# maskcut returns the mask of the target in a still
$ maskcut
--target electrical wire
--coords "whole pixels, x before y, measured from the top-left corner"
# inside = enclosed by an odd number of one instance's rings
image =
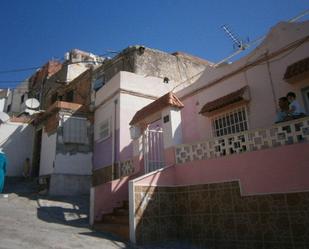
[[[42,67],[40,66],[36,66],[38,67],[34,67],[22,68],[14,69],[4,70],[0,71],[0,74],[14,73],[17,72],[29,71],[32,70],[39,69]]]

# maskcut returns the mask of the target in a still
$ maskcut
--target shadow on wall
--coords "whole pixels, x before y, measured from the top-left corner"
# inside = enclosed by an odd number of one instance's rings
[[[8,176],[22,176],[22,171],[23,165],[26,158],[32,158],[33,136],[33,130],[34,128],[30,125],[26,124],[14,123],[6,123],[0,125],[0,146],[7,157],[8,162],[7,173]]]

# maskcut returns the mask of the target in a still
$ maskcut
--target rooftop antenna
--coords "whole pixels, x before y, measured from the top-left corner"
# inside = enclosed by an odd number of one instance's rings
[[[232,32],[230,28],[226,25],[223,25],[222,27],[225,32],[230,40],[232,40],[235,49],[236,48],[241,50],[245,50],[247,46],[246,43],[242,42],[244,41],[240,39],[236,34]]]
[[[215,64],[214,67],[218,67],[221,64],[227,61],[233,57],[240,53],[246,49],[262,41],[266,36],[267,35],[264,35],[252,41],[247,43],[243,43],[240,39],[228,29],[226,25],[223,25],[222,28],[224,29],[228,36],[234,43],[238,48],[238,50],[224,59]],[[303,17],[309,14],[309,9],[302,12],[296,16],[288,20],[289,23],[292,23],[297,21]]]

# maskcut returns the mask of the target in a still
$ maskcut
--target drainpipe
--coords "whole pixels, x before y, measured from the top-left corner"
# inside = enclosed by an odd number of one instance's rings
[[[113,181],[115,177],[114,165],[116,161],[116,124],[117,118],[116,120],[117,110],[117,105],[118,101],[116,98],[114,101],[114,110],[113,127],[113,132],[112,149],[112,179]]]

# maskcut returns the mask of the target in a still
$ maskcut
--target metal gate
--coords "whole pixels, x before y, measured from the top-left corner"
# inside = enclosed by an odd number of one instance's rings
[[[144,166],[145,164],[145,173],[148,173],[164,167],[165,166],[164,159],[164,155],[163,136],[163,132],[162,128],[158,128],[156,129],[146,129],[144,133],[143,142]]]

